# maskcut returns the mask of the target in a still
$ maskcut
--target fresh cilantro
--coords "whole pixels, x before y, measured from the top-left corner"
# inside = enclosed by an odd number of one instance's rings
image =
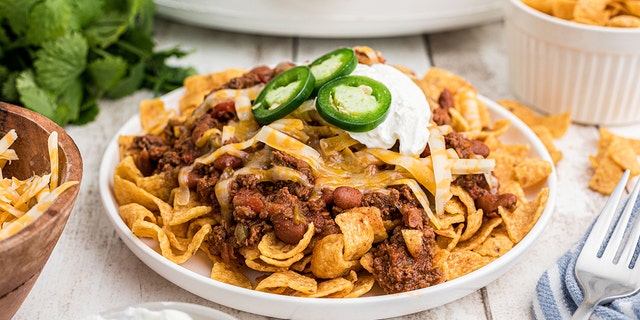
[[[55,93],[58,93],[65,89],[70,83],[81,75],[85,70],[87,61],[88,47],[86,41],[81,35],[75,33],[56,38],[56,40],[43,43],[41,49],[36,52],[36,58],[34,62],[37,83]]]
[[[25,105],[34,107],[33,110],[51,119],[55,118],[57,106],[55,99],[55,95],[41,88],[36,84],[34,75],[31,70],[26,70],[19,75],[16,81],[16,87],[22,101]]]
[[[117,56],[110,56],[92,61],[88,68],[91,79],[95,82],[97,90],[103,91],[107,91],[117,84],[122,81],[123,77],[126,75],[128,66],[127,62],[123,59]]]
[[[99,112],[98,100],[102,98],[121,98],[143,88],[152,89],[155,94],[161,94],[180,86],[184,78],[195,73],[193,68],[171,66],[166,63],[169,59],[182,57],[187,53],[177,48],[158,51],[152,38],[154,5],[152,0],[0,0],[0,100],[24,106],[48,117],[62,126],[69,123],[82,124],[92,121]]]
[[[68,33],[70,28],[70,22],[72,15],[71,8],[67,0],[47,0],[36,4],[31,8],[28,19],[38,23],[29,23],[25,34],[26,38],[26,42],[30,45],[38,46],[47,41],[54,41]]]

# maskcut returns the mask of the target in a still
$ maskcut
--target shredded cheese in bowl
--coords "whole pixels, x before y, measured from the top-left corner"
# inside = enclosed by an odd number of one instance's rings
[[[18,159],[17,152],[9,147],[18,139],[17,132],[13,129],[0,139],[0,186],[0,241],[14,235],[43,214],[50,206],[57,196],[73,185],[78,184],[78,181],[70,181],[59,185],[58,135],[55,131],[50,134],[48,141],[48,149],[50,164],[50,173],[42,176],[35,175],[24,180],[13,177],[4,177],[2,170],[7,163]]]

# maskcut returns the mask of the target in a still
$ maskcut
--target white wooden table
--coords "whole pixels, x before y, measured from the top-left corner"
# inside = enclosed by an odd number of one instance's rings
[[[98,173],[101,157],[109,140],[130,117],[138,112],[138,104],[141,99],[151,97],[151,92],[142,91],[119,101],[101,101],[101,112],[96,121],[84,126],[66,127],[78,145],[84,158],[84,176],[78,202],[65,230],[46,267],[15,319],[75,319],[112,308],[153,301],[181,301],[211,306],[242,319],[267,319],[260,316],[239,311],[205,300],[182,289],[155,273],[134,256],[119,238],[107,218],[99,198]],[[219,71],[229,67],[249,68],[261,64],[275,64],[282,61],[306,61],[339,46],[367,45],[381,51],[389,63],[407,66],[421,76],[432,65],[450,70],[466,78],[484,95],[492,99],[513,98],[508,86],[506,57],[502,21],[473,28],[436,34],[377,39],[317,39],[257,36],[202,29],[159,19],[156,25],[156,38],[161,48],[177,45],[195,52],[175,63],[195,66],[200,73]],[[597,127],[572,125],[565,136],[555,142],[565,155],[557,167],[559,185],[555,212],[543,235],[523,259],[495,282],[461,299],[434,309],[406,316],[401,319],[533,319],[531,305],[538,277],[579,239],[606,198],[586,188],[592,172],[587,156],[596,153]],[[635,126],[615,130],[630,135],[640,131]]]

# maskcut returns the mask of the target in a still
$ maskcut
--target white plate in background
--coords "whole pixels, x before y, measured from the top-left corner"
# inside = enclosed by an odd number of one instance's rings
[[[119,308],[103,312],[96,316],[89,316],[83,320],[91,320],[95,318],[102,318],[107,320],[134,319],[139,319],[136,317],[128,317],[127,312],[129,308],[141,308],[150,311],[175,310],[188,314],[193,320],[238,320],[237,318],[233,317],[228,314],[218,310],[195,304],[179,302],[163,301],[158,302],[151,302]]]
[[[139,116],[135,116],[127,122],[111,140],[104,154],[99,173],[99,185],[101,197],[107,215],[119,236],[132,252],[145,264],[160,275],[180,287],[201,297],[226,306],[247,312],[273,317],[289,319],[346,319],[350,320],[386,318],[410,314],[440,306],[461,298],[476,291],[494,281],[508,270],[518,261],[525,257],[529,249],[540,236],[551,217],[555,204],[557,181],[555,171],[550,175],[544,185],[550,189],[549,199],[543,212],[536,224],[523,240],[501,257],[486,266],[459,278],[426,288],[397,294],[372,296],[349,299],[304,298],[278,295],[241,288],[214,280],[209,278],[212,264],[204,253],[200,252],[183,264],[177,265],[161,255],[155,241],[136,237],[121,219],[118,212],[118,207],[113,194],[113,178],[114,170],[119,160],[117,139],[121,135],[132,135],[142,133]],[[552,163],[550,156],[542,143],[528,127],[511,113],[494,102],[484,97],[480,97],[482,102],[487,105],[493,120],[506,118],[511,121],[511,125],[506,133],[501,136],[501,141],[508,143],[522,143],[531,145],[530,156],[538,156]],[[177,109],[179,99],[184,95],[184,89],[179,89],[162,97],[166,107]]]
[[[434,32],[463,28],[498,20],[502,17],[502,11],[505,0],[397,0],[393,1],[367,0],[325,0],[321,1],[305,0],[154,0],[159,15],[185,23],[211,28],[240,32],[285,36],[322,37],[330,38],[383,37]]]

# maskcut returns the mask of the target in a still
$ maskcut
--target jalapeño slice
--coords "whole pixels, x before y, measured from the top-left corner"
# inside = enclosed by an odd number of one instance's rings
[[[356,68],[358,61],[353,50],[350,48],[339,48],[320,57],[312,62],[309,66],[316,81],[314,91],[317,92],[321,86],[330,81],[341,76],[345,76],[350,74]]]
[[[383,122],[387,115],[391,101],[391,93],[385,85],[373,79],[362,76],[345,76],[331,81],[322,86],[319,91],[316,103],[316,108],[320,116],[327,122],[347,131],[358,132],[363,132],[371,130]]]
[[[252,108],[253,113],[257,121],[262,124],[267,124],[286,116],[293,111],[305,101],[311,94],[314,88],[315,80],[310,70],[307,66],[297,66],[286,71],[273,78],[260,93],[254,102]]]

